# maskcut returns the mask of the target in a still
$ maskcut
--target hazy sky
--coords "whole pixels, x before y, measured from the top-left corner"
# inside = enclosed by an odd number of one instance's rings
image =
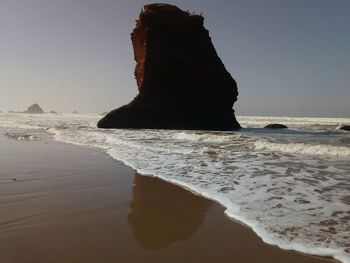
[[[203,13],[206,27],[209,31],[218,53],[228,70],[237,81],[239,90],[238,102],[234,107],[238,115],[311,116],[350,116],[350,0],[345,0],[192,0],[168,1],[183,9]],[[37,102],[46,110],[90,112],[101,112],[113,109],[129,102],[137,93],[136,83],[133,76],[134,64],[130,35],[141,8],[149,1],[133,0],[0,0],[0,110],[23,110],[32,103]]]

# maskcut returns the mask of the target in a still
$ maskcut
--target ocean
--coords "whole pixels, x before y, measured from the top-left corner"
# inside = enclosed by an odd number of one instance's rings
[[[222,204],[226,209],[225,213],[230,217],[252,228],[266,243],[273,244],[285,249],[291,249],[310,254],[333,257],[345,263],[350,263],[350,132],[339,130],[340,124],[350,124],[350,118],[310,118],[238,116],[238,120],[244,128],[238,131],[226,132],[121,129],[111,130],[96,129],[96,123],[102,117],[94,114],[87,115],[71,114],[46,114],[40,115],[0,113],[0,132],[10,138],[27,142],[38,140],[48,132],[55,140],[83,146],[100,148],[115,159],[132,167],[144,175],[155,176]],[[287,125],[289,129],[274,130],[262,128],[269,123],[281,123]]]

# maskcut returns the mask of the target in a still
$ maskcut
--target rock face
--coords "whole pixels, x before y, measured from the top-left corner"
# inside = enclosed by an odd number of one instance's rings
[[[165,4],[151,4],[145,6],[141,12],[135,28],[131,35],[136,63],[135,73],[139,94],[128,104],[110,112],[97,123],[99,128],[129,128],[174,129],[225,130],[241,128],[234,115],[233,105],[238,95],[236,82],[227,71],[217,54],[208,32],[203,25],[204,18],[200,15],[191,14],[171,5]]]
[[[266,126],[263,128],[278,129],[282,129],[289,128],[285,125],[281,124],[270,124]]]
[[[24,113],[36,114],[40,114],[44,113],[44,112],[41,107],[37,104],[34,104],[29,107],[28,108],[25,112],[24,110]]]

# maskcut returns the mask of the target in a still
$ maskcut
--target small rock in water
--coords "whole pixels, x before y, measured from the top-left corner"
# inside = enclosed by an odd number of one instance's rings
[[[281,124],[271,124],[267,125],[263,128],[278,129],[282,129],[289,128],[285,125]]]
[[[350,125],[342,125],[339,129],[341,130],[350,131]]]
[[[37,104],[35,104],[31,105],[30,107],[28,107],[26,111],[23,112],[25,113],[36,114],[40,114],[44,113],[43,109]]]

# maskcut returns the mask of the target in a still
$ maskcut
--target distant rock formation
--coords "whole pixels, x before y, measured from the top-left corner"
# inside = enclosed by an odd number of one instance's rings
[[[139,94],[128,104],[110,112],[97,123],[99,128],[134,128],[169,129],[218,130],[231,130],[241,128],[234,115],[233,105],[238,95],[236,82],[225,68],[212,43],[208,32],[203,25],[204,18],[200,15],[191,14],[171,5],[165,4],[151,4],[145,6],[140,14],[134,30],[131,35],[136,63],[135,73]]]
[[[271,124],[267,125],[263,128],[278,129],[282,129],[289,128],[285,125],[281,124]]]
[[[78,113],[75,109],[72,113],[73,114],[79,114],[79,111]]]
[[[43,110],[38,104],[34,104],[29,107],[28,108],[25,112],[24,110],[24,113],[37,114],[41,114],[45,112]]]
[[[341,130],[350,131],[350,125],[342,125],[339,129]]]
[[[53,114],[57,114],[57,112],[53,110],[52,110],[48,113]]]

